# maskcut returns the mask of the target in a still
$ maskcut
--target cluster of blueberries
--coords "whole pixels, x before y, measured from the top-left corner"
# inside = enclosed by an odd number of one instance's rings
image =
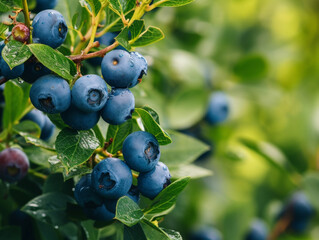
[[[75,187],[74,195],[77,202],[82,207],[85,214],[90,218],[103,221],[108,221],[114,218],[118,199],[123,196],[127,196],[137,203],[139,202],[140,194],[148,198],[153,199],[165,188],[169,185],[171,176],[168,168],[164,163],[159,162],[160,156],[160,150],[158,142],[152,134],[142,131],[138,131],[130,134],[123,143],[123,153],[124,161],[117,158],[107,158],[99,162],[93,169],[92,173],[82,177]],[[137,186],[133,185],[133,179],[132,170],[138,172],[137,182]]]
[[[128,89],[133,87],[141,81],[143,75],[147,73],[147,61],[143,56],[136,52],[128,52],[120,48],[112,51],[105,55],[101,63],[101,68],[104,81],[100,76],[92,74],[86,75],[81,77],[76,81],[71,90],[69,84],[61,77],[51,74],[51,71],[40,63],[35,57],[31,57],[27,62],[11,69],[1,56],[0,61],[0,75],[7,79],[21,78],[32,85],[30,92],[30,98],[33,105],[44,113],[53,114],[59,113],[64,122],[71,127],[77,130],[87,130],[95,126],[99,120],[100,116],[109,124],[118,125],[123,123],[132,116],[135,106],[134,94]],[[32,35],[34,43],[39,43],[47,45],[53,48],[59,47],[65,40],[68,30],[65,20],[59,12],[54,10],[44,10],[37,14],[32,23]],[[26,39],[21,38],[21,33],[17,34],[13,30],[12,34],[14,38],[20,37],[20,41],[26,41],[29,35],[26,33]],[[108,41],[114,40],[114,34],[110,33],[105,35]],[[111,92],[108,92],[107,82],[112,87]],[[4,41],[0,45],[1,52],[4,46]],[[108,37],[113,35],[113,40]]]

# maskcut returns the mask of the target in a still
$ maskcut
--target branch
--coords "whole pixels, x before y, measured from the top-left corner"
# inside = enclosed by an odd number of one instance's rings
[[[113,44],[101,50],[94,52],[86,54],[75,55],[73,56],[68,56],[68,58],[77,63],[78,62],[80,62],[84,60],[96,57],[102,57],[108,52],[116,48],[119,44],[116,40]]]
[[[272,232],[270,233],[268,238],[266,239],[269,240],[276,240],[281,234],[285,232],[292,220],[293,216],[292,217],[292,212],[288,210],[280,219],[276,224]]]

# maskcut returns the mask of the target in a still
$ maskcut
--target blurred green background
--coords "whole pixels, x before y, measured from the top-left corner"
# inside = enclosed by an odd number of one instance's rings
[[[176,208],[164,221],[163,225],[181,232],[186,239],[191,231],[205,225],[212,225],[221,231],[225,240],[243,239],[253,218],[261,218],[266,222],[270,232],[274,228],[276,216],[289,196],[296,191],[301,190],[309,197],[315,208],[319,211],[319,153],[318,149],[319,113],[318,55],[319,25],[319,2],[314,0],[299,1],[295,0],[198,0],[187,6],[179,8],[163,8],[146,16],[149,25],[157,25],[165,32],[166,38],[157,44],[138,50],[147,57],[151,67],[148,75],[134,91],[138,103],[148,105],[158,111],[163,128],[182,130],[191,129],[196,136],[208,141],[212,148],[211,154],[195,164],[209,168],[214,172],[213,176],[193,181],[179,198]],[[224,91],[230,99],[230,115],[226,122],[216,126],[212,126],[203,121],[210,93],[219,90]],[[319,239],[319,219],[317,215],[312,221],[305,234],[284,234],[279,239]]]

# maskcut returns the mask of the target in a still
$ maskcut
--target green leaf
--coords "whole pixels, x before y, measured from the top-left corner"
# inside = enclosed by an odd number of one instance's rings
[[[124,239],[127,240],[147,240],[147,239],[140,224],[137,224],[131,227],[124,226]]]
[[[27,156],[30,161],[31,162],[41,166],[43,166],[47,168],[49,167],[48,159],[54,155],[56,154],[52,151],[47,150],[33,145],[30,146],[26,147],[23,149]]]
[[[151,107],[145,106],[142,108],[147,111],[153,118],[159,125],[160,123],[159,116],[157,112],[153,109]]]
[[[146,131],[154,135],[158,141],[160,145],[164,145],[168,144],[172,142],[172,140],[167,132],[164,131],[161,127],[154,119],[151,115],[150,113],[143,109],[139,108],[135,108],[135,110],[134,115],[140,117],[144,127]]]
[[[171,240],[171,239],[163,230],[156,226],[152,223],[150,222],[145,219],[143,220],[142,220],[140,224],[142,228],[147,239],[165,240]]]
[[[47,115],[52,122],[57,128],[62,129],[68,127],[64,122],[61,117],[60,114],[49,114]]]
[[[169,167],[175,167],[179,165],[188,164],[196,160],[201,155],[209,150],[209,146],[195,138],[189,136],[175,131],[169,130],[168,132],[172,140],[172,144],[165,146],[161,146],[161,158],[164,163]]]
[[[23,106],[25,105],[23,95],[23,91],[21,87],[19,85],[12,81],[8,81],[4,90],[5,101],[5,105],[3,119],[3,129],[7,129],[7,128],[11,129],[15,121],[19,120],[19,118],[23,111]]]
[[[101,2],[98,0],[81,0],[79,1],[82,7],[87,6],[88,6],[89,10],[90,8],[93,13],[95,17],[96,16],[100,10],[101,8]]]
[[[122,149],[122,146],[124,141],[128,135],[132,132],[133,128],[132,120],[131,119],[120,125],[109,125],[106,138],[108,142],[111,138],[112,140],[112,142],[107,149],[111,154],[113,154]]]
[[[29,120],[25,120],[14,126],[13,127],[14,130],[18,135],[21,131],[21,133],[28,134],[32,135],[39,138],[41,133],[41,130],[38,124]]]
[[[202,120],[206,113],[206,109],[208,100],[208,91],[206,91],[201,88],[187,87],[189,88],[184,88],[177,92],[171,100],[169,101],[167,109],[167,115],[170,127],[174,129],[183,129],[188,128],[192,126],[201,120]]]
[[[0,3],[0,12],[7,12],[11,10],[12,10],[15,5],[14,1],[10,0],[1,0]]]
[[[8,28],[8,26],[2,23],[0,23],[0,36],[2,36]]]
[[[30,44],[28,46],[31,51],[38,60],[45,66],[63,78],[70,81],[73,80],[73,77],[76,73],[76,67],[74,63],[64,56],[64,55],[48,46],[43,44]]]
[[[64,128],[58,135],[55,144],[58,155],[62,162],[68,169],[73,168],[85,162],[94,153],[95,149],[99,147],[99,140],[96,138],[91,130],[85,131],[79,131],[72,129],[68,128]]]
[[[172,209],[176,203],[177,197],[187,185],[190,181],[190,177],[185,177],[177,180],[161,191],[157,197],[153,200],[151,204],[148,208],[144,210],[144,214],[149,218],[149,217],[154,218],[154,217],[163,215],[164,213],[167,214],[167,211]]]
[[[81,221],[81,225],[85,233],[86,237],[87,240],[96,240],[100,239],[99,234],[100,233],[99,230],[94,227],[94,221],[92,220]]]
[[[55,151],[54,147],[49,145],[49,144],[42,140],[34,136],[27,132],[19,131],[18,129],[14,128],[15,133],[18,134],[24,138],[26,142],[35,146],[55,152]]]
[[[131,47],[128,40],[129,29],[127,27],[125,28],[119,33],[117,37],[114,38],[119,42],[119,44],[122,46],[126,49],[129,50],[131,49]]]
[[[129,30],[131,34],[131,39],[133,40],[137,39],[144,30],[145,28],[145,24],[144,20],[135,20],[131,26],[130,25]]]
[[[158,6],[163,7],[177,7],[186,5],[194,1],[195,0],[154,0],[153,4],[157,3],[158,2],[163,2]]]
[[[253,82],[266,76],[268,69],[268,64],[265,58],[261,55],[251,54],[253,55],[246,55],[240,59],[239,60],[235,65],[233,69],[233,72],[244,81],[249,82]]]
[[[57,226],[65,224],[68,221],[66,211],[67,203],[75,203],[75,201],[69,196],[65,194],[58,192],[51,192],[39,196],[33,199],[26,204],[21,210],[27,213],[39,221],[51,224]]]
[[[187,176],[193,178],[191,179],[201,178],[213,175],[213,173],[211,170],[197,166],[193,164],[187,164],[189,165],[184,165],[176,167],[170,167],[170,173],[173,178],[178,178],[185,177]]]
[[[132,40],[134,41],[130,42],[133,47],[140,47],[152,44],[161,40],[164,38],[164,34],[161,29],[157,28],[158,27],[149,26],[145,31],[141,33],[137,40]]]
[[[2,56],[3,58],[9,66],[10,68],[11,69],[17,66],[22,64],[30,58],[32,54],[28,47],[24,44],[20,42],[15,40],[12,40],[6,44],[2,51]]]
[[[182,237],[179,232],[173,230],[162,228],[161,228],[169,237],[171,240],[182,240]]]
[[[133,200],[126,196],[124,196],[119,199],[117,203],[115,219],[119,220],[121,222],[127,226],[131,227],[132,226],[136,224],[142,219],[144,215],[142,211],[139,207]]]
[[[136,0],[109,0],[110,7],[117,15],[121,16],[132,10],[136,5]]]

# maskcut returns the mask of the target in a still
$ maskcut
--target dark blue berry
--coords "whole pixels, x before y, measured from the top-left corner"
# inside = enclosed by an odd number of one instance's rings
[[[14,79],[19,77],[23,74],[24,70],[24,64],[19,65],[15,67],[12,69],[11,70],[9,66],[1,56],[0,63],[0,67],[1,75],[7,79]]]
[[[165,188],[170,184],[171,175],[170,175],[168,167],[163,163],[162,162],[158,162],[154,169],[148,172],[143,172],[139,174],[138,179],[138,188],[142,195],[151,199],[153,199]]]
[[[222,240],[221,233],[216,229],[212,227],[204,227],[202,228],[197,230],[191,233],[190,238],[190,240]]]
[[[54,9],[57,4],[58,0],[36,0],[36,5],[35,12],[39,12],[47,9]]]
[[[36,58],[32,57],[29,60],[24,63],[24,71],[21,77],[24,81],[30,83],[30,84],[34,83],[37,79],[45,75],[47,75],[51,73],[51,70],[45,67],[42,63],[38,62]]]
[[[40,128],[41,130],[44,127],[45,123],[45,115],[40,111],[36,109],[33,109],[22,118],[21,121],[28,120],[36,123]]]
[[[51,138],[54,132],[55,128],[55,126],[47,116],[45,116],[45,122],[43,128],[42,127],[41,132],[40,139],[47,141],[48,140]]]
[[[143,131],[132,132],[124,141],[123,144],[123,155],[126,162],[130,168],[136,171],[141,172],[147,172],[154,169],[160,158],[160,151],[159,144],[156,138],[150,133]]]
[[[264,222],[260,220],[255,220],[251,225],[251,226],[248,232],[245,237],[245,240],[266,240],[267,238],[268,232],[267,227],[266,227]]]
[[[216,92],[212,94],[211,95],[209,101],[206,117],[206,120],[211,124],[215,124],[220,123],[226,120],[229,114],[229,104],[227,96],[222,92]]]
[[[124,89],[119,88],[115,89],[112,89],[112,90],[109,95],[109,97],[105,105],[102,109],[101,112],[101,116],[103,120],[110,124],[115,125],[119,125],[131,118],[135,108],[135,101],[134,96],[130,90],[128,89]]]

